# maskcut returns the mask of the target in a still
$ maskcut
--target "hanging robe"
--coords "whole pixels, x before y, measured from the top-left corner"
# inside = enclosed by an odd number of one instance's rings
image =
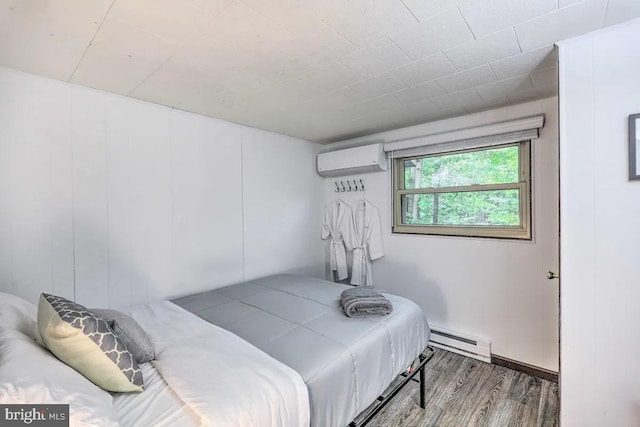
[[[354,232],[353,219],[353,215],[351,207],[341,200],[335,200],[334,202],[326,206],[324,216],[321,234],[322,240],[330,238],[330,266],[332,271],[336,271],[338,280],[345,280],[348,276],[348,271],[345,247],[349,250],[353,250],[353,236]]]
[[[353,260],[351,284],[358,285],[373,286],[372,273],[372,260],[380,258],[384,256],[379,213],[378,209],[367,200],[361,200],[355,209],[354,214],[354,223],[355,233],[353,247]]]

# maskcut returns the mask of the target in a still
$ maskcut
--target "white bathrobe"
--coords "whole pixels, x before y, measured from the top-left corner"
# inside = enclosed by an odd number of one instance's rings
[[[384,256],[379,211],[376,207],[366,200],[361,200],[355,209],[354,214],[354,221],[355,233],[353,247],[353,262],[351,284],[373,286],[372,273],[372,260],[380,258]]]
[[[322,239],[331,238],[330,247],[330,265],[332,271],[336,271],[338,280],[345,280],[348,276],[348,271],[345,247],[349,250],[353,250],[353,238],[354,232],[352,208],[343,201],[338,199],[326,206],[324,216],[321,234]]]

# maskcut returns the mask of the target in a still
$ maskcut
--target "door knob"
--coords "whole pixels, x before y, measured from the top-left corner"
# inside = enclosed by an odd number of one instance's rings
[[[550,271],[548,271],[546,275],[549,280],[555,279],[559,278],[559,275],[557,273]]]

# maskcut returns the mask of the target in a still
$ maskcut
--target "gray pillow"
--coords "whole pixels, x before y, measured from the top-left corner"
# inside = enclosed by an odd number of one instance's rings
[[[126,348],[124,343],[114,332],[105,321],[84,307],[64,298],[42,293],[38,307],[37,323],[40,335],[45,345],[56,357],[82,374],[93,383],[106,390],[116,392],[141,392],[144,388],[142,372],[131,352]]]
[[[111,328],[122,341],[134,357],[138,363],[145,363],[155,359],[155,350],[154,346],[142,327],[130,316],[117,310],[103,309],[91,309],[91,311],[108,323]]]

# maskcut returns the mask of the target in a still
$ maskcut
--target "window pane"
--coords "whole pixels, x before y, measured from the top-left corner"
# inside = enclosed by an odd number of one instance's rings
[[[519,196],[520,190],[515,189],[499,190],[406,195],[401,196],[403,224],[436,225],[499,226],[520,226],[520,211]]]
[[[519,146],[504,147],[427,157],[404,161],[405,189],[426,188],[432,188],[507,183],[515,183],[519,181]]]

